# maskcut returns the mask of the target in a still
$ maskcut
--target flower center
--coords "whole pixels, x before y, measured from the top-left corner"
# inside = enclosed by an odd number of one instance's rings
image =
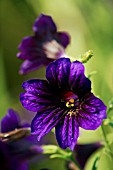
[[[60,57],[62,57],[60,56],[65,54],[64,49],[57,41],[53,40],[52,41],[44,43],[43,46],[44,51],[45,49],[45,54],[46,54],[48,58],[52,59],[56,59]]]
[[[67,108],[71,108],[76,109],[79,104],[79,100],[78,96],[71,92],[69,92],[65,94],[64,97],[65,103]]]

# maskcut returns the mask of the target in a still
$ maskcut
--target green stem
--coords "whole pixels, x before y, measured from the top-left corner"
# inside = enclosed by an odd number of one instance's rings
[[[104,128],[104,126],[102,122],[101,129],[102,133],[105,143],[106,146],[111,153],[111,149],[108,141],[106,135]]]
[[[65,151],[61,149],[59,149],[59,153],[63,154],[61,155],[66,155],[66,156],[68,159],[66,159],[74,163],[77,168],[77,170],[81,170],[81,168],[79,164],[73,156],[71,151],[71,154],[70,154]],[[68,157],[67,155],[68,154]]]
[[[79,170],[81,170],[81,168],[79,164],[73,156],[72,154],[70,157],[70,161],[71,161],[75,164],[78,169]]]
[[[93,51],[91,50],[88,51],[82,55],[80,61],[83,63],[87,63],[87,61],[91,59],[93,55]]]
[[[113,108],[109,107],[107,111],[107,117],[109,114],[113,109]]]

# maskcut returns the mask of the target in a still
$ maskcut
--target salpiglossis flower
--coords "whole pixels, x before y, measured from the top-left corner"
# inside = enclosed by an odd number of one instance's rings
[[[83,128],[87,130],[94,130],[98,128],[101,124],[102,120],[106,118],[106,107],[102,101],[99,98],[95,97],[91,91],[91,81],[85,76],[84,71],[84,67],[82,63],[78,61],[70,62],[70,59],[66,58],[61,58],[49,64],[46,70],[46,80],[34,79],[29,80],[23,83],[23,88],[27,91],[20,95],[20,100],[23,106],[27,109],[38,113],[34,118],[31,125],[32,131],[33,133],[38,135],[38,140],[40,140],[42,136],[46,135],[51,129],[55,127],[56,138],[60,147],[64,149],[68,147],[73,150],[78,138],[79,134],[79,127]]]
[[[65,32],[57,32],[57,28],[54,22],[51,17],[43,14],[41,14],[36,20],[33,27],[34,34],[33,36],[29,36],[24,38],[19,46],[19,50],[22,51],[18,53],[17,56],[20,59],[25,60],[21,66],[20,69],[19,73],[22,74],[26,74],[37,69],[41,66],[43,65],[47,65],[52,61],[61,57],[65,55],[65,49],[69,43],[70,42],[70,38],[68,34]]]

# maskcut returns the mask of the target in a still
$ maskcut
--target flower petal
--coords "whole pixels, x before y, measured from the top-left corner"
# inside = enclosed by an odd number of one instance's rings
[[[42,108],[42,111],[38,112],[34,119],[33,120],[31,125],[31,129],[33,133],[38,135],[38,142],[42,137],[42,136],[46,135],[50,130],[56,126],[62,117],[64,113],[64,110],[61,110],[61,108],[50,107],[50,109],[44,110]]]
[[[46,95],[44,96],[49,95],[50,95],[49,89],[49,85],[47,81],[45,80],[35,79],[31,79],[27,81],[25,81],[22,85],[23,89],[24,89],[28,92],[34,94],[38,93],[36,94],[39,95],[39,93],[44,94]]]
[[[61,57],[61,55],[63,56],[65,55],[64,48],[69,44],[70,40],[70,38],[68,34],[64,32],[57,32],[57,30],[56,26],[51,17],[43,14],[41,14],[37,19],[33,27],[33,31],[35,32],[34,36],[28,36],[24,38],[18,48],[20,51],[21,52],[17,53],[17,57],[20,59],[25,60],[25,61],[21,66],[20,70],[20,74],[26,74],[37,69],[42,65],[44,65],[46,66],[51,62],[56,59]]]
[[[31,111],[36,112],[41,109],[45,107],[46,105],[44,102],[46,101],[41,100],[42,104],[39,103],[39,97],[37,100],[37,96],[34,95],[30,93],[25,92],[27,93],[24,93],[20,94],[20,100],[24,108],[25,108]]]
[[[45,58],[45,56],[44,52],[42,48],[41,42],[39,42],[37,38],[34,36],[35,37],[31,36],[27,36],[29,37],[25,37],[22,41],[18,48],[21,52],[20,51],[17,55],[17,57],[23,60],[27,59],[28,60],[34,60],[41,57],[44,58]]]
[[[19,128],[20,124],[20,118],[18,114],[17,115],[17,111],[16,113],[13,109],[9,109],[8,112],[4,118],[2,118],[1,123],[1,132],[3,133],[11,131],[17,128]]]
[[[80,127],[81,127],[88,130],[94,130],[98,128],[102,123],[102,120],[106,118],[106,109],[107,109],[103,102],[98,98],[96,97],[91,93],[85,98],[85,100],[82,106],[81,105],[82,110],[79,111],[79,114],[78,119]]]
[[[70,64],[71,66],[70,59],[68,58],[62,58],[60,59],[59,59],[49,64],[49,65],[46,70],[46,77],[49,82],[53,85],[59,87],[65,88],[65,84],[66,85],[68,86],[68,82],[70,69]]]
[[[56,137],[58,143],[61,148],[66,149],[68,147],[72,150],[73,150],[77,141],[77,139],[79,135],[79,127],[76,119],[75,116],[71,115],[73,116],[69,117],[71,116],[67,114],[64,120],[60,121],[60,123],[55,127]]]
[[[55,94],[51,92],[51,86],[49,86],[49,84],[46,80],[32,79],[30,80],[29,80],[23,83],[23,87],[27,92],[21,94],[20,96],[20,100],[23,106],[27,109],[35,112],[40,110],[41,108],[49,106],[53,106],[56,105],[56,106],[60,103],[61,99],[54,95]]]
[[[70,71],[69,80],[70,85],[75,94],[76,94],[80,97],[83,96],[89,92],[90,92],[91,88],[91,83],[89,79],[85,77],[84,72],[84,67],[82,63],[78,61],[75,61],[71,63]]]
[[[57,40],[65,49],[67,46],[70,42],[70,37],[68,33],[64,32],[58,32],[56,36],[57,38]]]
[[[19,71],[19,74],[26,74],[37,69],[41,66],[43,65],[43,61],[41,59],[37,59],[32,61],[28,60],[25,60],[22,64]]]
[[[56,33],[57,29],[55,24],[52,19],[51,16],[46,16],[48,15],[41,14],[36,20],[34,26],[33,27],[34,33],[35,31],[38,35],[38,36],[42,37],[46,36],[51,33],[54,34],[52,33]]]

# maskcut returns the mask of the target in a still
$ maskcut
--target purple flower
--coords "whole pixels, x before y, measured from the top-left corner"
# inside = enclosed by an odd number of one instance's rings
[[[77,144],[74,149],[75,158],[78,162],[80,165],[83,170],[84,168],[86,163],[89,157],[97,150],[103,147],[101,143],[92,143],[90,144]]]
[[[19,116],[17,112],[12,109],[8,109],[7,114],[6,113],[5,117],[2,118],[1,125],[1,132],[3,133],[11,131],[15,129],[21,128],[25,126],[25,124],[21,124],[21,121]],[[28,125],[27,125],[28,127],[30,126]]]
[[[20,100],[23,106],[27,109],[38,113],[34,118],[31,125],[32,131],[33,133],[38,135],[38,140],[40,140],[42,136],[46,135],[51,129],[55,127],[56,138],[60,147],[64,149],[68,147],[73,150],[79,135],[79,126],[87,130],[94,130],[98,128],[101,124],[102,120],[106,118],[106,107],[102,101],[99,98],[95,97],[91,91],[91,83],[89,79],[85,77],[84,72],[84,67],[82,63],[78,61],[70,62],[69,58],[61,58],[49,64],[46,70],[46,76],[47,80],[33,79],[27,81],[23,83],[23,88],[27,91],[20,95]]]
[[[28,169],[27,163],[23,162],[25,163],[22,162],[20,164],[20,161],[16,158],[14,157],[16,156],[12,155],[8,145],[5,143],[1,141],[0,142],[0,169],[3,170],[16,170],[14,169],[19,170],[28,170]]]
[[[30,126],[26,123],[22,124],[19,116],[17,112],[16,113],[13,109],[9,109],[8,112],[5,117],[2,118],[1,123],[0,143],[0,158],[2,159],[2,163],[1,167],[4,167],[1,169],[8,170],[15,170],[15,167],[17,167],[17,170],[27,170],[28,168],[28,160],[34,156],[35,156],[40,153],[42,153],[42,148],[34,143],[36,137],[32,135],[27,136],[29,137],[25,136],[29,134],[26,133]]]
[[[23,60],[25,60],[21,66],[20,69],[20,74],[26,74],[37,69],[42,65],[47,65],[52,61],[61,57],[65,55],[65,53],[64,49],[66,48],[70,41],[70,39],[69,35],[65,32],[57,32],[57,28],[51,17],[43,14],[41,14],[36,20],[34,25],[33,27],[34,35],[32,36],[26,37],[24,38],[19,46],[19,50],[22,51],[17,54],[17,57]]]

